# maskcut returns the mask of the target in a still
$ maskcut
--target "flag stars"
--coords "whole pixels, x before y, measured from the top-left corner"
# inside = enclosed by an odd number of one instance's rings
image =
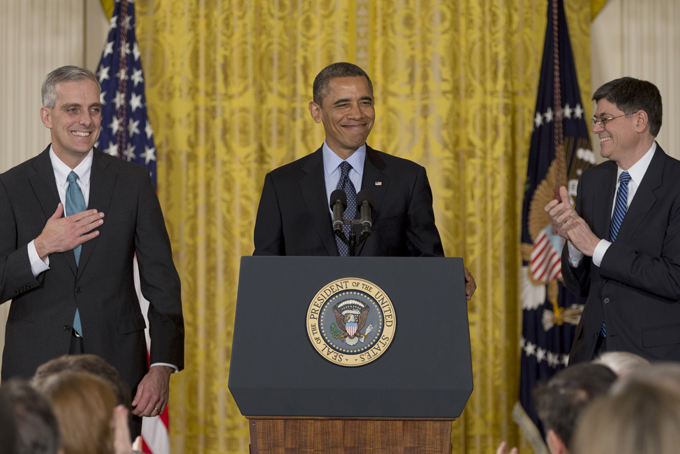
[[[111,128],[112,132],[110,133],[113,135],[117,134],[120,128],[120,122],[117,117],[113,117],[111,122],[108,127]]]
[[[545,359],[547,351],[544,348],[538,347],[536,353],[536,358],[538,363],[539,363]]]
[[[552,110],[549,106],[548,108],[545,114],[544,113],[545,122],[548,123],[552,122],[553,121],[553,117],[554,115]]]
[[[107,92],[101,92],[100,95],[100,102],[102,105],[102,106],[106,105],[105,98]]]
[[[570,104],[566,104],[563,110],[564,118],[572,118],[573,109],[568,105]]]
[[[109,147],[104,150],[103,151],[107,154],[113,156],[118,156],[118,148],[116,144],[115,144],[111,141],[109,141]]]
[[[110,67],[102,67],[104,66],[100,67],[100,68],[98,76],[99,76],[99,84],[103,83],[103,81],[111,79],[110,78],[109,73]]]
[[[582,118],[584,111],[581,106],[580,104],[577,104],[574,110],[575,118],[580,119]]]
[[[139,128],[138,128],[140,121],[135,121],[134,122],[132,118],[129,120],[128,127],[128,131],[129,135],[131,138],[136,134],[140,134]]]
[[[124,45],[120,47],[120,57],[123,58],[127,55],[131,54],[130,45],[130,43],[129,42]]]
[[[527,340],[525,350],[526,356],[530,356],[535,355],[537,345]]]
[[[110,27],[111,29],[115,29],[117,26],[117,22],[118,16],[112,16],[110,20]]]
[[[547,361],[550,366],[554,368],[558,365],[559,359],[559,355],[552,352],[548,352],[547,355]]]
[[[147,139],[151,139],[153,135],[153,132],[150,124],[148,120],[146,122],[145,132],[147,136]]]
[[[137,108],[141,108],[142,106],[142,95],[140,94],[138,95],[133,93],[130,100],[129,105],[132,110],[133,114],[135,112]]]
[[[543,118],[541,114],[537,112],[534,120],[535,126],[535,128],[537,128],[542,125],[542,120]]]
[[[138,83],[142,83],[144,81],[142,73],[142,69],[138,69],[140,70],[134,70],[131,79],[134,83],[134,87],[137,87]]]
[[[106,45],[104,52],[104,58],[111,54],[113,54],[113,49],[114,43],[113,41],[109,41]]]
[[[128,144],[127,148],[124,153],[124,155],[127,159],[129,161],[136,159],[135,150],[135,146],[131,144]]]
[[[115,96],[113,100],[116,106],[116,109],[119,109],[121,105],[123,105],[125,103],[125,99],[124,94],[119,91],[117,91]]]
[[[140,59],[141,53],[139,50],[138,43],[135,41],[133,48],[133,53],[135,60],[136,61]]]
[[[127,72],[125,68],[122,68],[118,71],[117,76],[120,80],[126,81],[128,77]]]
[[[122,26],[126,32],[130,30],[131,26],[131,22],[132,16],[128,16],[130,15],[126,16],[123,22]]]
[[[148,165],[151,160],[156,161],[156,159],[155,152],[156,152],[155,148],[149,148],[145,145],[145,152],[140,155],[140,159],[141,158],[145,159],[145,165]]]

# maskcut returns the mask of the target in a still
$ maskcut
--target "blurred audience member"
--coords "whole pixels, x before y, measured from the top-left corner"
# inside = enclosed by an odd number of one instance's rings
[[[9,406],[5,401],[0,393],[0,446],[7,447],[2,450],[6,449],[8,454],[13,454],[16,452],[15,447],[17,443],[17,430],[12,412]]]
[[[63,437],[64,454],[129,454],[131,450],[130,436],[127,427],[127,409],[116,405],[116,398],[109,384],[104,380],[89,373],[65,371],[47,377],[35,384],[50,400]]]
[[[616,373],[617,377],[623,377],[636,370],[643,367],[649,366],[650,362],[646,359],[638,355],[629,352],[616,351],[612,352],[605,352],[592,362],[596,364],[601,364],[606,366]]]
[[[82,372],[87,372],[96,376],[106,381],[111,387],[116,397],[117,404],[125,406],[129,411],[131,408],[131,394],[127,385],[116,368],[112,366],[99,356],[90,354],[80,354],[78,355],[65,355],[51,360],[38,367],[33,379],[33,385],[40,387],[40,383],[48,377],[57,373],[65,371]]]
[[[14,443],[4,436],[8,428],[4,416],[0,418],[1,422],[0,429],[0,452],[5,453],[26,454],[49,454],[64,453],[61,449],[61,438],[58,424],[47,399],[26,382],[20,379],[11,379],[0,385],[0,400],[4,399],[12,413],[16,426],[11,429],[15,431],[16,439]]]
[[[606,394],[617,377],[613,371],[604,365],[589,363],[582,363],[563,369],[553,376],[546,384],[540,383],[534,391],[534,398],[538,415],[544,427],[547,446],[552,454],[563,454],[570,453],[572,434],[579,416],[594,398]]]
[[[647,383],[630,381],[620,393],[602,397],[593,403],[584,413],[578,423],[574,434],[573,447],[574,454],[676,454],[680,446],[680,396],[664,388]]]
[[[643,383],[661,387],[679,396],[680,396],[680,363],[670,362],[652,363],[649,367],[637,370],[624,377],[615,384],[612,388],[612,394],[618,394],[622,392],[632,383]]]

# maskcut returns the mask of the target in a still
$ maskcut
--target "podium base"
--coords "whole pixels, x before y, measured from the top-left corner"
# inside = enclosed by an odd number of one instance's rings
[[[362,420],[314,419],[259,419],[249,419],[251,441],[250,450],[251,454],[291,454],[295,453],[318,454],[325,453],[342,454],[449,454],[451,450],[450,436],[453,420],[376,420],[366,419]]]

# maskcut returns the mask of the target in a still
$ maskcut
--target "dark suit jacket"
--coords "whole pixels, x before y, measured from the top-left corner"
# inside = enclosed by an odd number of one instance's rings
[[[338,256],[326,191],[322,153],[321,148],[314,153],[272,171],[266,177],[258,211],[254,235],[256,255]],[[440,237],[434,222],[431,191],[425,169],[416,163],[374,150],[367,146],[362,185],[362,189],[371,191],[374,205],[372,216],[373,221],[372,234],[357,250],[357,256],[444,256]],[[360,227],[355,227],[359,236]]]
[[[570,364],[592,359],[598,334],[604,318],[607,321],[607,351],[628,351],[652,360],[680,360],[680,162],[667,156],[658,145],[655,154],[626,214],[616,239],[605,253],[600,267],[593,266],[591,257],[585,257],[578,268],[569,266],[567,246],[563,249],[562,268],[565,283],[570,290],[588,299],[575,335],[575,341],[570,354]],[[617,173],[617,163],[608,161],[584,172],[579,181],[576,209],[598,238],[608,239]]]
[[[76,267],[73,251],[49,255],[50,269],[35,278],[31,271],[27,249],[28,243],[39,235],[60,201],[49,156],[49,146],[43,153],[0,175],[0,302],[12,301],[7,326],[2,368],[2,380],[14,376],[31,377],[39,365],[51,359],[68,353],[75,310],[79,308],[82,323],[85,352],[99,355],[118,369],[133,391],[148,369],[143,320],[133,280],[133,256],[137,254],[141,277],[141,290],[151,304],[148,312],[151,340],[151,362],[171,363],[182,369],[184,364],[183,345],[184,332],[179,278],[173,263],[170,244],[160,206],[147,169],[107,155],[95,149],[92,167],[89,206],[105,213],[99,236],[83,244],[79,267]]]

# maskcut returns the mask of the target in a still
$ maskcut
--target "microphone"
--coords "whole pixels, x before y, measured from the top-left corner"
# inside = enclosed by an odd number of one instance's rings
[[[366,232],[370,234],[371,229],[372,225],[372,211],[373,205],[371,192],[367,190],[361,190],[357,196],[357,206],[360,211],[360,215],[361,217],[360,222],[362,226],[362,232]]]
[[[332,192],[330,200],[330,206],[332,210],[333,214],[333,230],[336,232],[341,231],[344,224],[343,217],[344,212],[347,206],[347,197],[345,192],[341,189],[337,189]]]

